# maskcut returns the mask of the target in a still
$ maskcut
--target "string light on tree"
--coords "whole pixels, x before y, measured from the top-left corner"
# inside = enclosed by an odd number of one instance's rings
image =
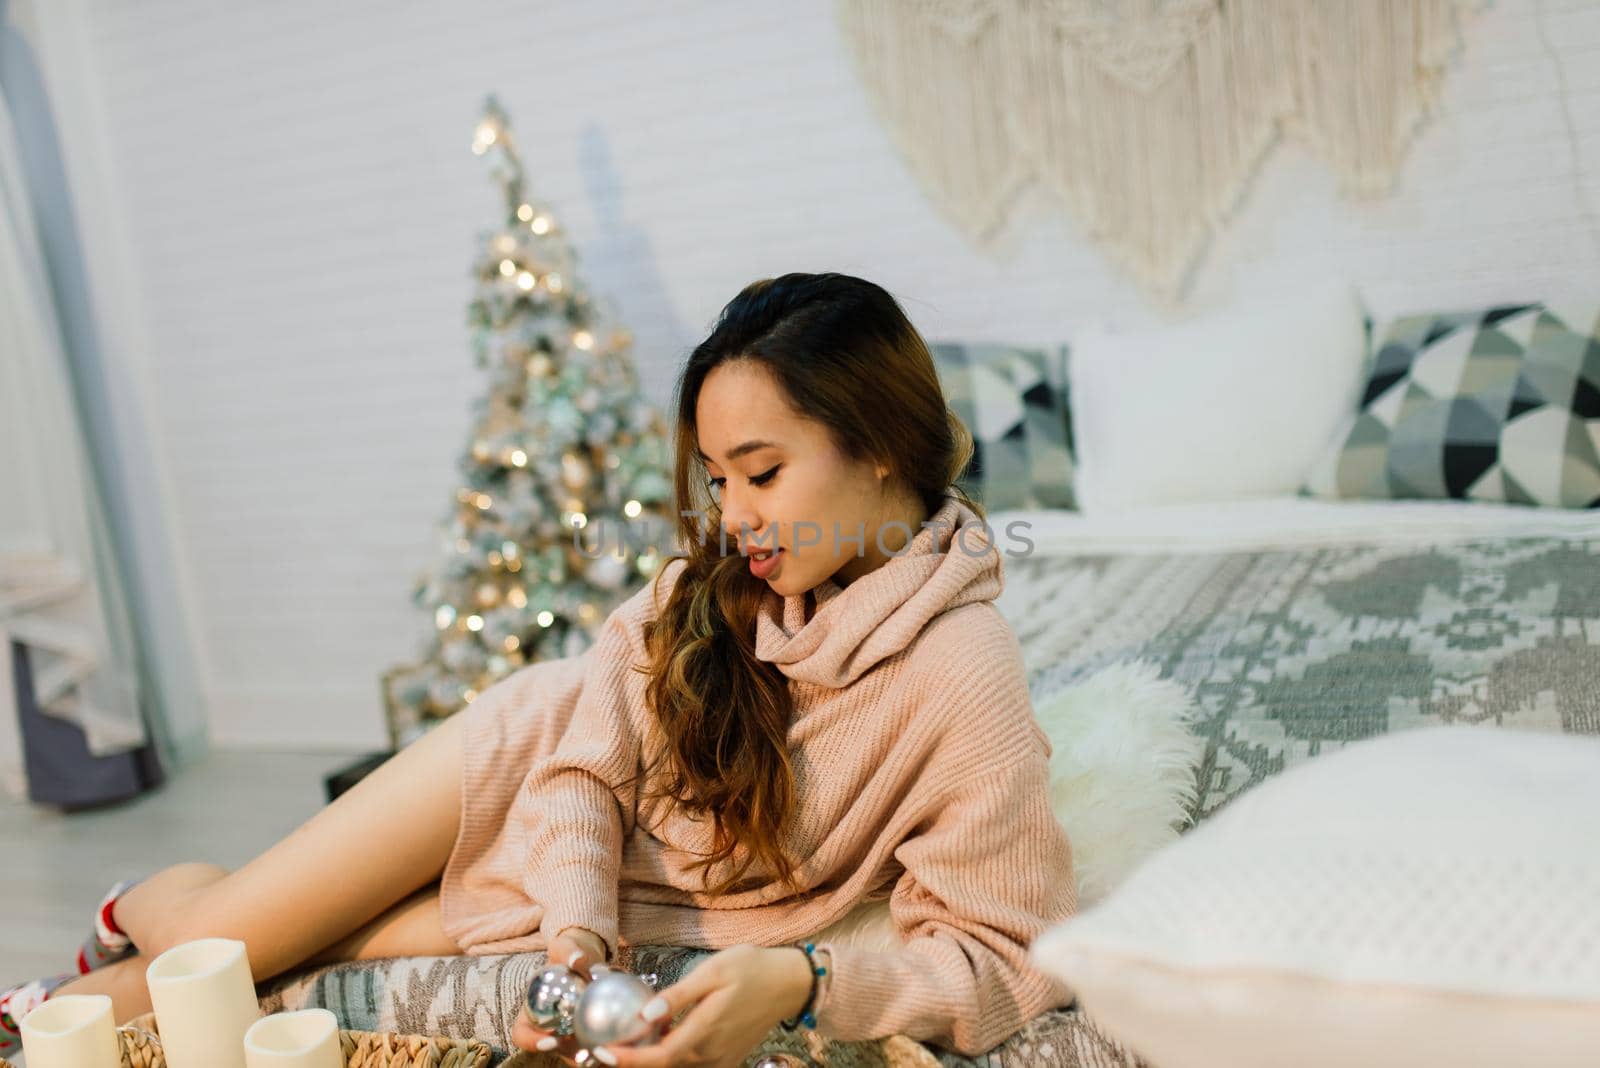
[[[486,390],[473,404],[472,428],[456,467],[462,480],[440,529],[439,560],[415,585],[412,599],[425,613],[414,658],[383,675],[391,741],[398,749],[456,712],[509,672],[536,661],[574,655],[591,645],[609,612],[656,573],[674,531],[667,437],[663,420],[639,389],[631,355],[632,335],[585,286],[577,269],[577,256],[550,206],[529,195],[508,120],[492,95],[473,131],[472,152],[486,161],[499,195],[496,227],[480,234],[466,321],[477,366],[487,374]],[[611,536],[601,552],[586,535],[597,531]]]

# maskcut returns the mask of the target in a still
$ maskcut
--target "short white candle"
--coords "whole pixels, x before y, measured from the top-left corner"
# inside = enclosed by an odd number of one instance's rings
[[[28,1068],[120,1068],[120,1050],[113,1020],[111,999],[104,995],[62,995],[46,1001],[27,1015],[19,1026]]]
[[[245,1068],[243,1035],[261,1015],[244,942],[230,939],[208,938],[181,944],[158,956],[147,969],[146,978],[167,1068]]]
[[[345,1068],[337,1019],[332,1011],[322,1008],[312,1008],[294,1012],[280,1013],[264,1017],[251,1026],[244,1038],[247,1068]]]

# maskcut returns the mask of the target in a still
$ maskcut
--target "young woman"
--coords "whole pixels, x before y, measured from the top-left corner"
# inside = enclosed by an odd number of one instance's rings
[[[732,300],[687,362],[677,389],[675,484],[684,550],[613,613],[583,655],[529,665],[502,680],[239,871],[184,864],[107,895],[81,967],[96,966],[53,992],[110,994],[119,1021],[150,1009],[142,975],[150,957],[193,937],[242,938],[258,982],[305,964],[388,956],[542,951],[588,975],[627,944],[685,945],[717,950],[656,1000],[674,1023],[656,1046],[599,1050],[605,1065],[738,1065],[776,1024],[795,1019],[841,1041],[905,1034],[970,1055],[992,1048],[1041,1011],[1070,1003],[1070,992],[1029,963],[1032,938],[1076,911],[1070,846],[1049,805],[1048,741],[1033,716],[1018,642],[992,601],[1002,588],[1003,563],[979,508],[952,485],[971,457],[972,439],[947,406],[927,347],[892,296],[873,283],[839,274],[792,274],[753,283]],[[877,948],[835,937],[844,922],[878,905],[893,930]],[[518,1047],[576,1053],[576,1042],[538,1031],[523,1012],[512,1035]],[[33,983],[11,995],[7,1025],[53,989]]]

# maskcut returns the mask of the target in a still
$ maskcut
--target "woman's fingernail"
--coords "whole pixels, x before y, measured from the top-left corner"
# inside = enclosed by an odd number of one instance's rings
[[[653,1022],[666,1015],[669,1010],[668,1002],[662,996],[657,996],[640,1009],[640,1015],[645,1019]]]
[[[617,1060],[614,1054],[604,1047],[596,1047],[593,1051],[595,1055],[602,1063],[613,1066],[617,1064]]]
[[[568,967],[576,967],[577,963],[583,956],[583,951],[579,950],[573,953],[569,958],[567,962]]]
[[[559,1045],[559,1041],[556,1037],[548,1036],[538,1040],[536,1045],[539,1051],[549,1051],[554,1049]]]

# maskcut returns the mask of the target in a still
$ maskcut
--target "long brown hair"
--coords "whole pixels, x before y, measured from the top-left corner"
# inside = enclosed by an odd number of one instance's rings
[[[695,418],[698,393],[711,370],[730,360],[755,360],[768,368],[794,408],[827,427],[839,452],[853,460],[872,459],[890,468],[889,484],[911,489],[932,515],[947,493],[959,496],[981,516],[982,508],[954,486],[973,454],[972,436],[946,403],[929,349],[893,297],[878,285],[850,275],[794,273],[751,283],[725,306],[708,337],[691,352],[676,387],[675,485],[679,539],[687,560],[654,624],[646,629],[650,679],[647,691],[660,732],[661,753],[642,774],[660,781],[647,796],[664,797],[695,817],[712,816],[713,851],[690,866],[702,868],[702,886],[709,883],[710,869],[745,851],[738,868],[707,892],[720,895],[737,885],[756,860],[798,894],[795,866],[780,846],[794,809],[794,777],[786,738],[794,709],[786,678],[775,666],[755,657],[755,617],[766,586],[750,574],[743,556],[722,550],[721,513],[707,486],[708,475],[699,455]]]

